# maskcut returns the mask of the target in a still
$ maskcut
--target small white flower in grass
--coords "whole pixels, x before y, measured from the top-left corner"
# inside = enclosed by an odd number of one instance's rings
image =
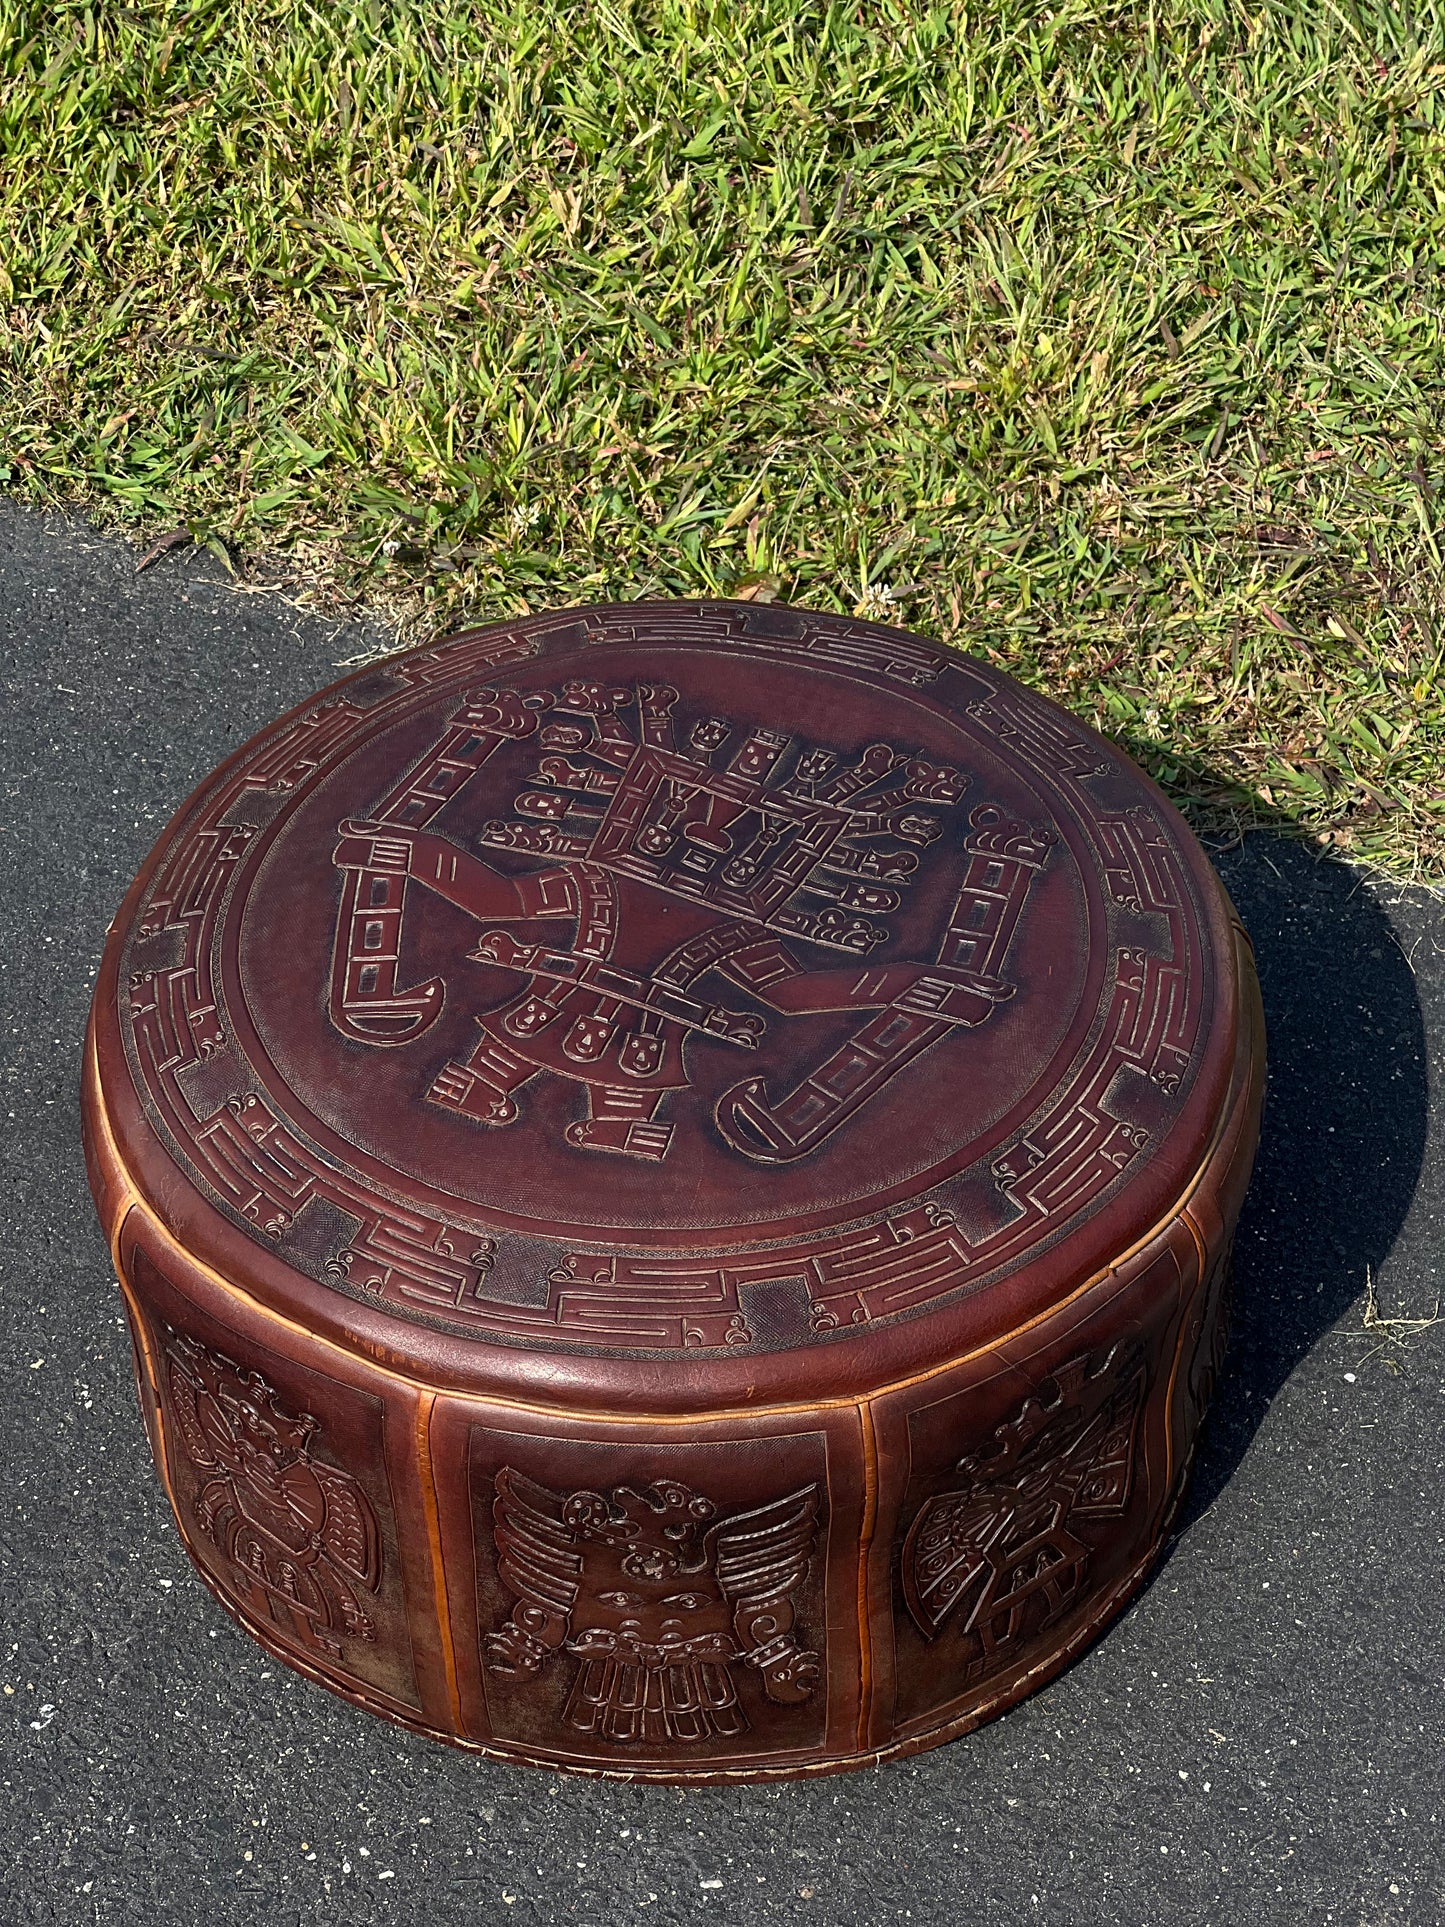
[[[513,505],[508,518],[511,531],[518,536],[536,527],[541,518],[541,507],[535,504],[527,505],[518,503]]]
[[[883,622],[890,621],[901,600],[898,595],[889,585],[872,584],[866,587],[862,597],[855,606],[854,614],[864,619]]]

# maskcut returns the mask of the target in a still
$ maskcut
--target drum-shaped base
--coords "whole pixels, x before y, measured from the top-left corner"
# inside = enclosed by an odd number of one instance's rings
[[[721,1411],[706,1420],[564,1411],[458,1396],[357,1357],[278,1317],[189,1257],[130,1190],[110,1143],[93,1074],[88,1085],[92,1182],[113,1229],[149,1436],[188,1551],[217,1600],[275,1656],[351,1701],[423,1733],[504,1759],[652,1781],[762,1779],[842,1771],[935,1746],[994,1717],[1055,1675],[1096,1636],[1142,1581],[1179,1502],[1226,1338],[1230,1243],[1255,1144],[1259,1095],[1257,992],[1243,945],[1246,1018],[1230,1104],[1205,1165],[1155,1234],[1022,1329],[866,1398]]]

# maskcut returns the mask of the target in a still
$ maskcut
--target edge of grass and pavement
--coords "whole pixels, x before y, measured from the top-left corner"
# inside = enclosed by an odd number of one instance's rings
[[[1101,726],[1159,777],[1207,833],[1273,822],[1417,881],[1445,878],[1445,577],[1438,492],[1445,481],[1445,56],[1443,0],[1198,0],[799,5],[793,0],[612,0],[598,7],[295,5],[274,0],[155,0],[109,10],[78,0],[0,0],[0,487],[157,543],[209,545],[242,585],[381,616],[410,641],[447,626],[567,602],[656,595],[766,595],[898,621],[984,653]]]

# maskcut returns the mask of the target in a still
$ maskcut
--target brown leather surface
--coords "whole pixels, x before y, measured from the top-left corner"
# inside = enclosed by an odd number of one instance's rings
[[[210,1586],[274,1650],[377,1712],[503,1756],[668,1779],[822,1771],[934,1742],[1005,1706],[1065,1660],[1135,1585],[1178,1497],[1221,1347],[1228,1249],[1257,1133],[1264,1048],[1249,953],[1204,856],[1157,790],[1076,720],[982,664],[889,629],[758,605],[647,604],[555,615],[474,632],[336,685],[244,747],[177,813],[116,920],[96,995],[85,1102],[91,1175],[130,1305],[147,1423],[188,1544]]]

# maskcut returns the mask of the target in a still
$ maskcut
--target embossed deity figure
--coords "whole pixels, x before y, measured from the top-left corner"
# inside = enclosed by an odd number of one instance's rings
[[[795,1597],[813,1558],[820,1490],[813,1484],[765,1507],[718,1521],[713,1502],[674,1480],[561,1497],[506,1466],[497,1473],[494,1526],[501,1578],[519,1597],[505,1626],[487,1636],[487,1664],[497,1675],[533,1676],[561,1650],[581,1660],[563,1716],[576,1729],[610,1742],[656,1744],[707,1740],[748,1730],[733,1671],[741,1663],[757,1670],[769,1699],[797,1703],[812,1694],[820,1661],[794,1639]]]
[[[375,1626],[358,1599],[358,1591],[375,1592],[380,1582],[380,1539],[374,1512],[352,1476],[313,1457],[311,1447],[318,1428],[310,1414],[288,1414],[265,1379],[185,1336],[176,1335],[168,1352],[169,1384],[178,1429],[201,1483],[192,1505],[200,1527],[237,1570],[231,1577],[241,1595],[280,1629],[339,1657],[342,1636],[374,1641]]]
[[[1093,1550],[1088,1528],[1123,1517],[1133,1481],[1136,1434],[1146,1389],[1142,1358],[1118,1360],[1113,1351],[1091,1373],[1089,1357],[1075,1357],[1053,1373],[1049,1398],[1030,1397],[1011,1420],[998,1428],[989,1450],[961,1459],[954,1471],[962,1487],[933,1496],[918,1512],[903,1547],[903,1588],[912,1619],[931,1640],[949,1623],[965,1642],[965,1679],[973,1680],[1007,1661],[1006,1647],[1045,1628],[1065,1611],[1084,1581]]]
[[[569,1141],[584,1149],[660,1161],[676,1127],[662,1115],[668,1094],[689,1085],[688,1052],[699,1045],[756,1054],[772,1020],[728,998],[729,987],[776,1015],[858,1011],[855,1034],[776,1101],[760,1076],[741,1077],[715,1104],[716,1126],[734,1150],[769,1164],[804,1156],[849,1120],[892,1076],[957,1027],[980,1025],[1013,990],[1002,969],[1033,875],[1045,863],[1052,833],[1008,821],[990,804],[975,805],[961,834],[968,857],[961,889],[927,959],[873,962],[928,844],[941,837],[970,780],[962,771],[877,743],[851,761],[777,730],[703,717],[677,742],[674,688],[572,682],[553,692],[480,691],[451,719],[435,749],[364,819],[343,822],[334,861],[348,877],[338,922],[330,1002],[331,1021],[349,1038],[379,1047],[411,1042],[441,1014],[445,982],[401,983],[401,929],[408,885],[418,883],[487,925],[470,956],[522,974],[524,985],[506,1004],[477,1016],[480,1035],[469,1053],[435,1075],[428,1100],[488,1128],[518,1119],[522,1087],[542,1071],[574,1081],[585,1094],[585,1112],[566,1128]],[[533,868],[495,867],[426,827],[503,744],[536,738],[539,755],[510,817],[485,824],[482,844],[534,859]]]

